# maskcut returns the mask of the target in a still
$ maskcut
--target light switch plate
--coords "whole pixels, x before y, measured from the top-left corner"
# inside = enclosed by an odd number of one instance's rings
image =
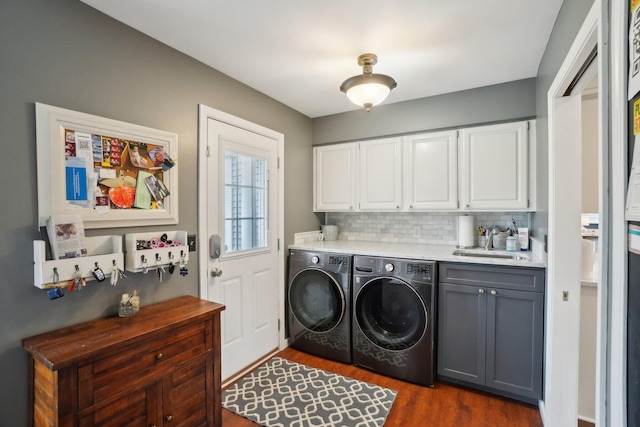
[[[189,252],[193,252],[196,251],[196,235],[187,235],[187,244],[189,248]]]

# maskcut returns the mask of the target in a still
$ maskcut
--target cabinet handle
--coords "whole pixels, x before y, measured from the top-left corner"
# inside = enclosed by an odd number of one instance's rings
[[[165,417],[165,421],[170,422],[174,419],[173,418],[172,415],[168,415],[166,416]]]
[[[478,292],[481,294],[484,294],[485,292],[485,290],[481,288],[480,288]]]
[[[497,295],[497,291],[495,290],[491,290],[491,294],[493,295]]]
[[[160,353],[156,355],[156,359],[159,360],[163,358],[163,354],[161,353]]]

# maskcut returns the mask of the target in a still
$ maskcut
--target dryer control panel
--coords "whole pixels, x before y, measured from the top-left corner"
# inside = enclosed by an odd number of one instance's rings
[[[406,274],[415,274],[428,277],[431,277],[434,265],[433,263],[413,263],[409,262],[407,265],[407,269]]]
[[[360,275],[367,276],[371,274],[386,276],[392,276],[424,283],[431,284],[435,283],[437,271],[435,261],[411,260],[405,259],[385,258],[358,256],[354,256],[354,278]]]

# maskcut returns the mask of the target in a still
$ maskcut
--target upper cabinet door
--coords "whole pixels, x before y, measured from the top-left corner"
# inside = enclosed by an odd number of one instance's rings
[[[404,210],[456,210],[458,206],[458,178],[457,131],[448,131],[413,135],[404,137]]]
[[[356,209],[356,202],[357,150],[356,143],[348,143],[316,147],[314,149],[314,210],[334,212],[339,211],[352,211]]]
[[[463,129],[460,160],[461,182],[461,208],[471,210],[495,211],[514,210],[528,210],[528,122],[517,122]]]
[[[359,193],[359,210],[400,210],[402,205],[402,138],[396,137],[377,140],[364,141],[359,143],[359,166],[360,170]]]

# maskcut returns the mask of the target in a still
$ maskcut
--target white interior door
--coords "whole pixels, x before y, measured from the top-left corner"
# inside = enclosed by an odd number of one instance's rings
[[[201,197],[206,197],[206,236],[209,244],[201,250],[206,251],[206,272],[201,279],[207,283],[205,291],[207,299],[224,304],[226,308],[221,317],[222,380],[228,379],[279,348],[278,320],[279,316],[278,227],[278,140],[210,118],[206,118],[206,171],[200,171],[201,177],[206,176],[205,190],[201,191]]]

